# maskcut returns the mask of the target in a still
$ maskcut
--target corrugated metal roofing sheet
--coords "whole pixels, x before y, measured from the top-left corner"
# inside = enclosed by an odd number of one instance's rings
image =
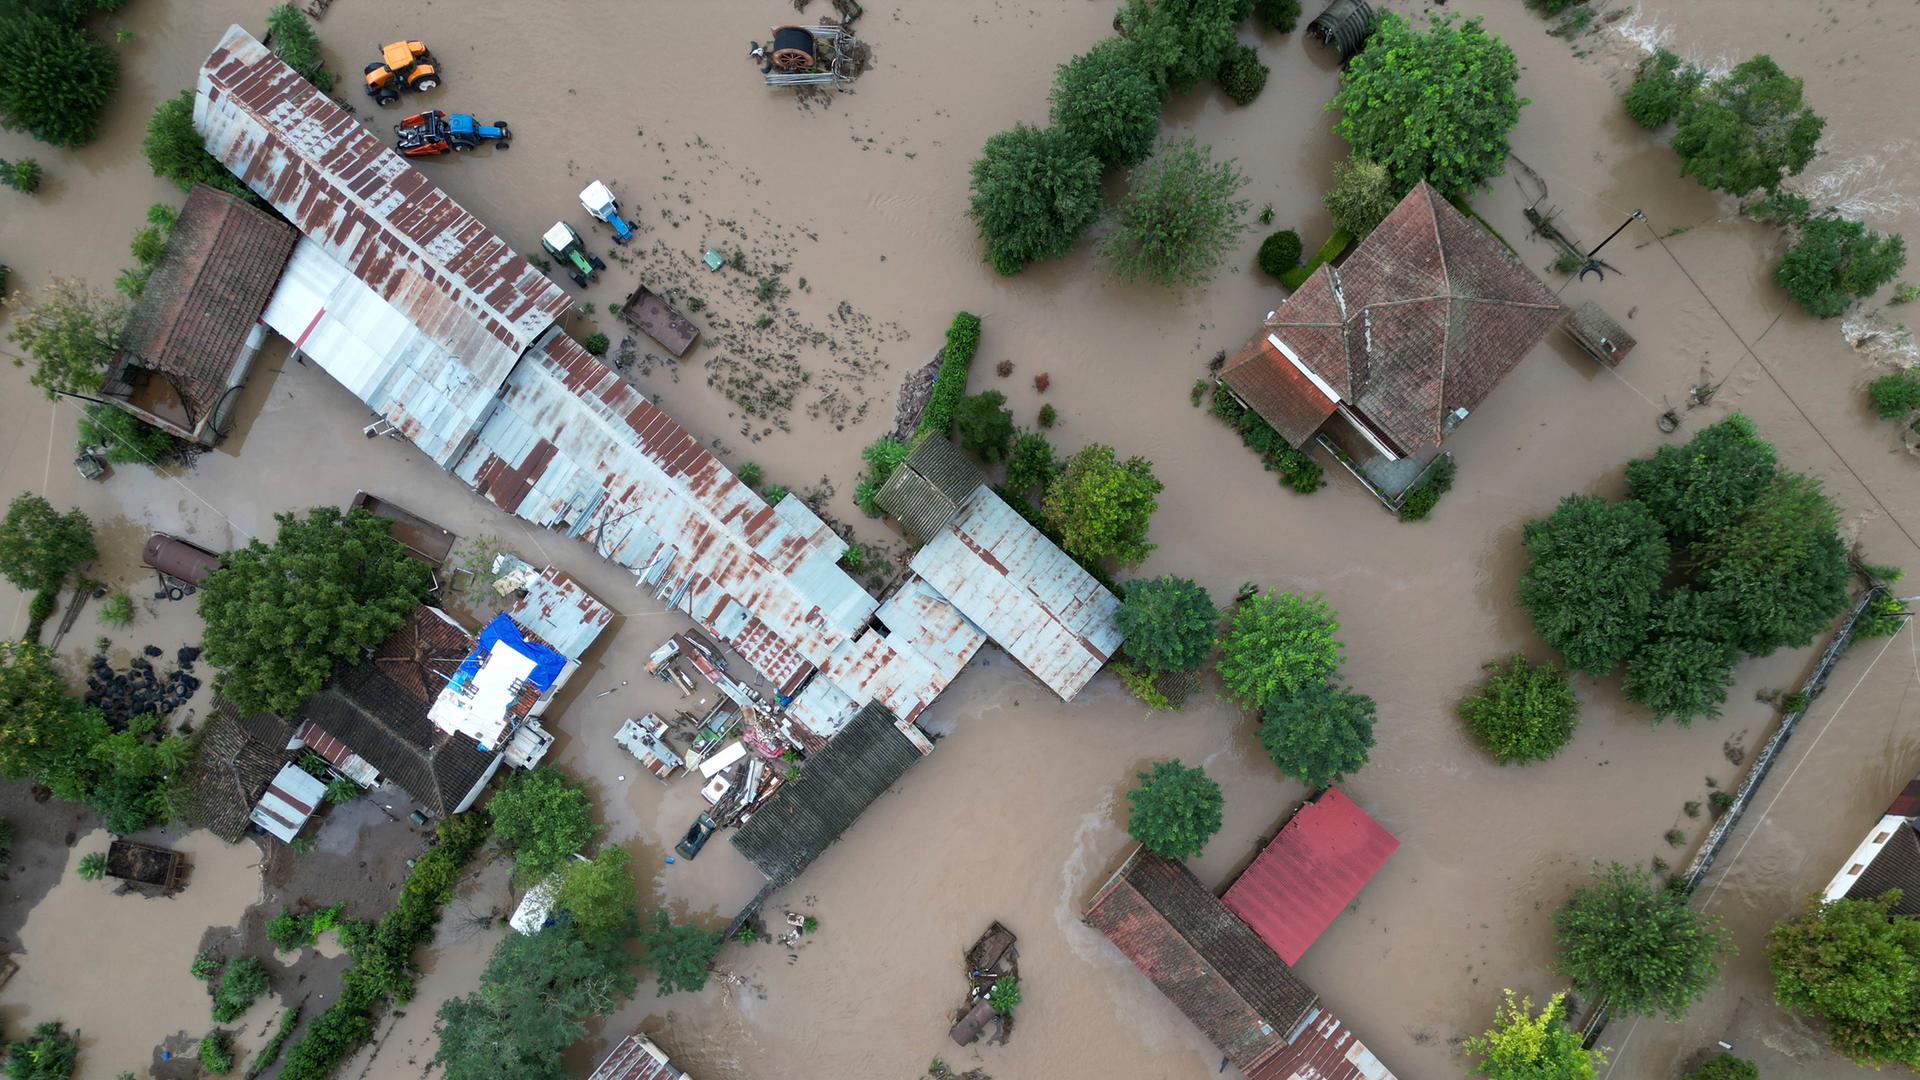
[[[290,763],[283,766],[271,782],[250,815],[251,821],[284,842],[291,842],[318,807],[325,794],[325,785],[298,766]]]
[[[1398,847],[1397,839],[1338,789],[1328,789],[1302,806],[1226,892],[1222,900],[1289,964],[1295,964],[1342,911],[1352,902]]]
[[[1119,600],[984,484],[974,491],[948,526],[913,558],[911,568],[1036,677],[1064,699],[1071,700],[1123,643],[1114,619]]]
[[[592,1073],[588,1080],[681,1080],[688,1075],[672,1066],[666,1054],[642,1035],[634,1033],[617,1045]]]
[[[379,380],[341,379],[443,465],[449,464],[485,411],[502,380],[535,338],[572,305],[569,296],[369,130],[236,25],[229,30],[200,70],[193,119],[210,152],[437,347],[438,356],[415,357],[384,372]],[[341,321],[356,313],[379,321],[378,312],[335,312]],[[361,392],[377,382],[383,393]]]
[[[613,613],[570,575],[550,566],[526,584],[525,593],[506,613],[556,651],[571,660],[578,660],[610,623]]]

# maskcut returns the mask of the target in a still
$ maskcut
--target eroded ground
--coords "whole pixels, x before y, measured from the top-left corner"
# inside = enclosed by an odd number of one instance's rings
[[[1575,234],[1591,244],[1637,207],[1649,215],[1608,252],[1623,274],[1565,288],[1627,317],[1641,344],[1615,377],[1556,340],[1545,342],[1453,438],[1461,480],[1427,524],[1398,525],[1341,476],[1316,496],[1294,496],[1185,396],[1210,355],[1243,342],[1280,292],[1245,268],[1191,293],[1110,285],[1086,251],[1007,280],[986,272],[962,212],[967,164],[988,134],[1017,120],[1042,121],[1051,68],[1109,31],[1110,3],[871,3],[860,29],[879,57],[855,94],[803,102],[764,89],[740,57],[787,3],[717,0],[660,11],[600,0],[546,6],[477,0],[458,6],[340,0],[318,26],[336,71],[357,72],[364,46],[402,33],[426,36],[449,71],[436,103],[511,119],[515,149],[424,164],[461,201],[526,250],[591,177],[611,180],[646,231],[585,297],[600,328],[639,275],[707,302],[708,337],[676,366],[635,353],[635,378],[692,429],[796,491],[831,480],[830,511],[871,542],[889,535],[849,502],[859,446],[889,427],[898,378],[927,359],[956,307],[987,316],[973,387],[1003,389],[1025,423],[1041,404],[1030,376],[1050,373],[1061,450],[1098,440],[1151,458],[1166,486],[1143,573],[1192,575],[1224,599],[1243,581],[1324,594],[1342,614],[1350,679],[1380,702],[1379,749],[1347,790],[1402,839],[1398,855],[1300,964],[1302,975],[1402,1078],[1458,1075],[1457,1038],[1484,1026],[1502,987],[1551,993],[1549,914],[1594,859],[1678,858],[1659,838],[1670,827],[1703,832],[1679,807],[1736,775],[1723,744],[1759,745],[1773,714],[1752,695],[1802,677],[1805,651],[1745,663],[1725,717],[1687,729],[1652,728],[1620,699],[1617,680],[1583,680],[1580,737],[1551,764],[1502,771],[1468,745],[1450,709],[1489,658],[1540,647],[1512,602],[1521,524],[1573,490],[1619,494],[1621,463],[1662,443],[1653,421],[1708,369],[1722,392],[1680,432],[1744,409],[1791,465],[1822,477],[1872,557],[1920,572],[1920,468],[1863,404],[1869,369],[1832,324],[1802,318],[1767,281],[1781,238],[1680,177],[1671,153],[1629,123],[1614,98],[1640,42],[1656,37],[1705,60],[1771,50],[1830,121],[1810,182],[1878,226],[1917,235],[1912,144],[1893,129],[1897,107],[1920,89],[1913,53],[1920,9],[1887,1],[1660,0],[1569,45],[1509,0],[1449,4],[1487,18],[1521,55],[1528,106],[1513,142]],[[1302,791],[1278,778],[1234,709],[1198,699],[1180,716],[1151,713],[1104,678],[1066,707],[989,649],[941,700],[930,723],[947,737],[775,905],[815,913],[822,929],[795,958],[770,944],[728,949],[707,992],[659,1001],[648,989],[575,1049],[579,1071],[625,1031],[647,1029],[701,1080],[916,1076],[934,1055],[1002,1077],[1212,1077],[1220,1055],[1076,915],[1125,844],[1117,805],[1134,769],[1159,756],[1205,763],[1227,791],[1227,823],[1195,869],[1211,883],[1232,874]],[[219,547],[272,531],[272,513],[379,491],[467,536],[488,533],[579,576],[623,615],[557,713],[558,763],[586,777],[653,899],[721,923],[757,888],[758,876],[720,842],[691,864],[663,859],[699,806],[693,785],[660,786],[611,746],[620,719],[680,701],[638,669],[647,651],[682,624],[581,546],[498,515],[399,442],[361,439],[364,407],[279,344],[264,355],[234,438],[179,476],[128,468],[86,485],[68,467],[75,415],[6,372],[0,415],[0,491],[40,490],[105,522],[116,559],[150,527]],[[1863,1076],[1770,1002],[1763,932],[1816,888],[1920,761],[1912,628],[1845,659],[1703,892],[1741,948],[1721,986],[1682,1023],[1615,1024],[1613,1077],[1668,1077],[1698,1048],[1724,1037],[1774,1078]],[[37,155],[50,179],[34,202],[6,193],[0,254],[29,291],[56,274],[109,283],[147,203],[179,195],[147,174],[136,146],[153,102],[191,84],[200,59],[230,20],[260,29],[265,5],[137,0],[111,23],[131,29],[121,92],[98,144],[67,155],[0,132],[0,156]],[[0,996],[7,1027],[55,1013],[89,1034],[81,1075],[109,1077],[206,1012],[185,971],[203,926],[237,926],[259,883],[216,871],[167,908],[102,894],[100,917],[154,936],[152,963],[87,969],[49,911],[47,865],[80,857],[59,836],[15,841],[43,882],[19,892],[21,972]],[[1238,110],[1205,87],[1170,107],[1166,123],[1242,160],[1253,200],[1314,243],[1328,228],[1317,200],[1342,149],[1321,106],[1336,87],[1330,58],[1302,41],[1244,32],[1275,71],[1256,104]],[[961,950],[996,917],[1020,934],[1027,1003],[1008,1046],[958,1051],[945,1038]],[[345,1075],[412,1078],[425,1070],[437,1002],[472,987],[498,930],[460,935],[465,910],[451,913],[416,1000]],[[1524,194],[1504,177],[1475,206],[1541,269],[1554,253],[1524,238]],[[728,379],[753,370],[793,402],[779,423],[726,397]],[[185,606],[159,604],[118,641],[193,637]],[[707,246],[741,247],[751,270],[710,276],[685,264]],[[478,914],[505,902],[484,876],[462,902]],[[98,634],[84,616],[61,650],[84,654]],[[117,995],[187,1000],[129,1014]],[[0,623],[24,626],[24,600],[6,592]],[[250,842],[202,862],[258,860]],[[760,299],[761,276],[777,276],[785,297]],[[1250,267],[1257,230],[1233,262]]]

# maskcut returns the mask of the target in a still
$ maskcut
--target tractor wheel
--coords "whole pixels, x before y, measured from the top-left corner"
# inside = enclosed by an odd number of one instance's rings
[[[374,62],[367,64],[363,70],[363,74],[370,74],[379,69],[383,66],[382,62]]]
[[[497,149],[503,151],[510,149],[511,143],[505,139],[501,139],[496,142]]]
[[[389,106],[395,103],[399,100],[399,93],[390,89],[385,89],[375,93],[375,101],[377,106],[384,107]]]
[[[573,280],[575,284],[582,288],[588,287],[589,283],[589,279],[577,270],[569,270],[569,277]]]
[[[412,89],[418,91],[425,91],[433,89],[440,85],[440,80],[438,76],[427,76],[418,80],[412,84]]]
[[[467,152],[473,150],[475,145],[473,142],[466,140],[456,140],[451,143],[453,150],[457,152]]]
[[[588,256],[589,263],[596,272],[605,270],[605,263],[598,256],[592,255]]]

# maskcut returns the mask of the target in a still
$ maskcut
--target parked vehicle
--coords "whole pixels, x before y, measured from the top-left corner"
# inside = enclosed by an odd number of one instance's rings
[[[377,105],[386,106],[398,101],[402,91],[427,91],[440,85],[441,75],[437,63],[423,41],[403,41],[386,43],[381,49],[382,59],[366,66],[364,70],[364,89]]]
[[[623,218],[619,211],[617,201],[610,188],[600,180],[595,180],[580,192],[580,200],[584,208],[592,217],[609,225],[613,230],[615,242],[624,244],[632,238],[634,231],[632,225]]]
[[[699,328],[663,298],[642,285],[635,289],[621,309],[621,314],[628,322],[644,332],[674,357],[682,357],[699,334]]]
[[[676,853],[689,860],[695,859],[717,827],[717,823],[707,813],[701,813],[675,847]]]
[[[558,221],[541,237],[542,248],[557,262],[566,267],[569,277],[578,285],[584,288],[597,278],[598,273],[605,268],[604,262],[586,250],[579,234],[566,221]]]
[[[489,125],[480,124],[472,114],[428,110],[408,117],[395,126],[397,150],[405,156],[433,156],[456,152],[468,152],[491,140],[502,150],[510,148],[511,133],[506,121],[498,120]]]

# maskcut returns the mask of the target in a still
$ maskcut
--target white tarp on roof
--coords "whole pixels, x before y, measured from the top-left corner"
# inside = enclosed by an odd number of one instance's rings
[[[288,764],[283,766],[250,814],[251,821],[284,842],[291,842],[319,806],[325,794],[325,785],[296,765]]]
[[[438,696],[429,711],[429,719],[440,729],[472,738],[484,749],[497,748],[510,723],[507,714],[536,665],[535,660],[501,640],[495,640],[476,674],[465,686],[448,685]]]

